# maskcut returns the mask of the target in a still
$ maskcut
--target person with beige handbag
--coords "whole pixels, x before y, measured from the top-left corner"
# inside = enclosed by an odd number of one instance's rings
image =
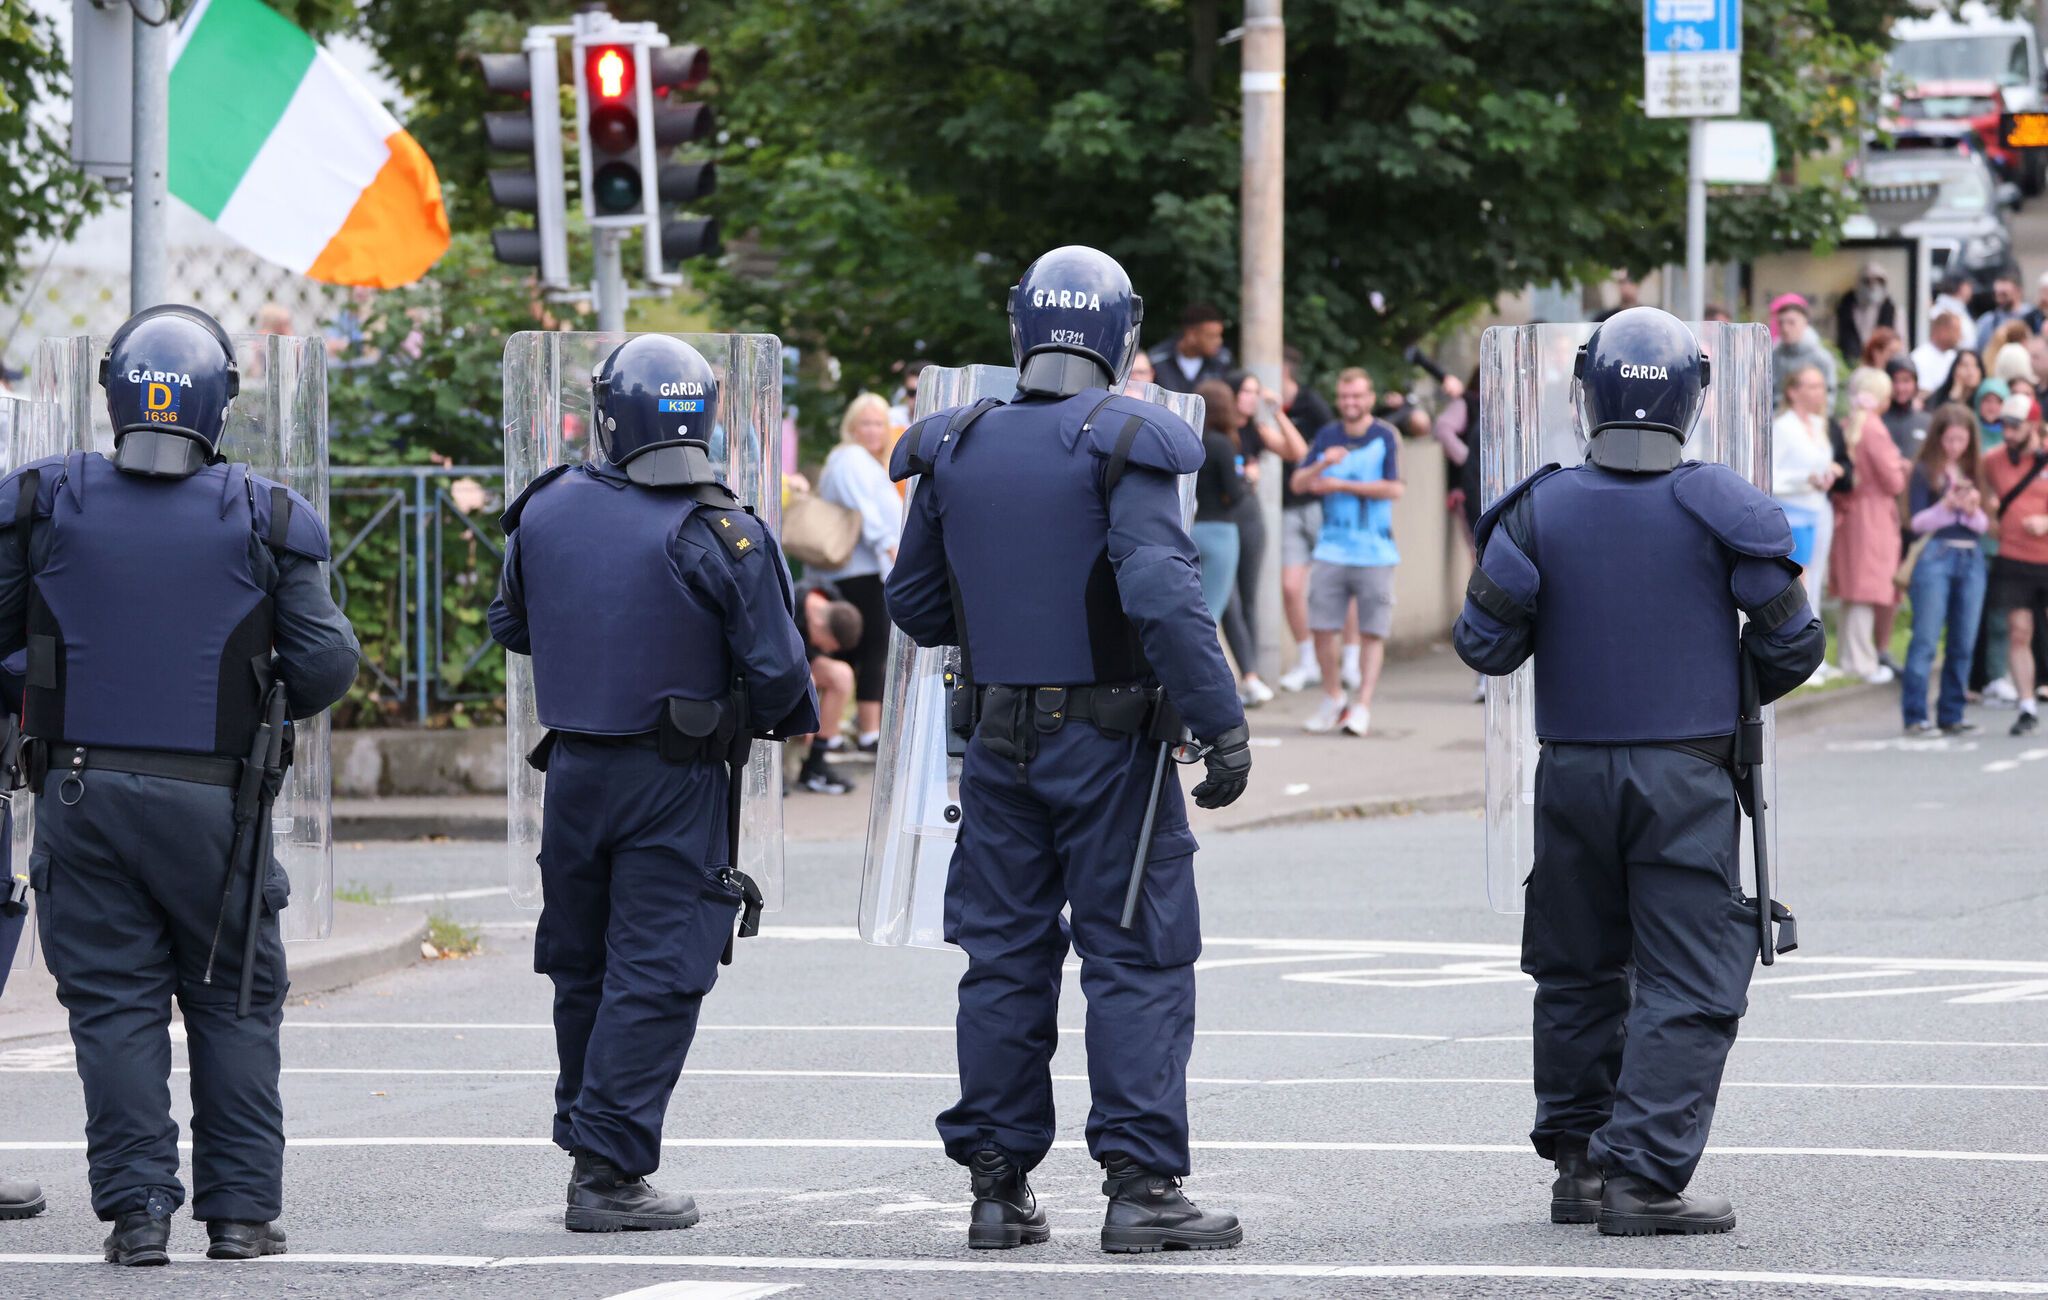
[[[843,599],[857,607],[867,628],[884,630],[890,626],[882,584],[894,561],[901,532],[903,504],[882,461],[890,426],[887,402],[876,393],[861,393],[849,403],[840,425],[841,441],[828,458],[817,483],[817,504],[837,506],[858,521],[858,537],[837,565],[820,561],[806,576],[833,584]],[[869,752],[877,748],[887,659],[887,635],[866,635],[852,655],[859,748]],[[837,719],[826,719],[824,737],[819,743],[828,751],[838,747]]]

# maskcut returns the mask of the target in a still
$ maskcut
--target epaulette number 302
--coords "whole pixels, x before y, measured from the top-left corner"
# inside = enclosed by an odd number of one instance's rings
[[[744,517],[722,512],[715,520],[715,532],[736,558],[743,558],[755,552],[758,548],[749,528],[743,521]]]

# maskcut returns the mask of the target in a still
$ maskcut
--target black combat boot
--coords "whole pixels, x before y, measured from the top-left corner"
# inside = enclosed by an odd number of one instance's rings
[[[33,1182],[0,1178],[0,1220],[22,1219],[35,1216],[44,1210],[46,1203],[40,1188]]]
[[[286,1235],[272,1223],[217,1220],[207,1223],[209,1242],[207,1258],[217,1260],[249,1260],[264,1256],[286,1253]]]
[[[120,1214],[104,1244],[106,1261],[126,1266],[150,1266],[167,1264],[170,1221],[175,1208],[168,1196],[160,1191],[150,1191],[143,1209]]]
[[[1004,1249],[1049,1241],[1050,1231],[1044,1212],[1037,1205],[1025,1173],[1005,1153],[991,1149],[975,1153],[968,1162],[975,1199],[970,1213],[969,1244],[972,1249]]]
[[[1603,1179],[1601,1172],[1588,1163],[1586,1139],[1558,1139],[1555,1146],[1553,1160],[1557,1175],[1552,1184],[1551,1221],[1557,1224],[1592,1224],[1599,1219]]]
[[[1618,1174],[1607,1177],[1601,1194],[1598,1221],[1599,1232],[1606,1235],[1641,1236],[1663,1234],[1697,1235],[1730,1232],[1737,1218],[1727,1198],[1702,1196],[1696,1197],[1667,1191],[1635,1175]]]
[[[574,1154],[574,1167],[567,1194],[568,1207],[563,1220],[567,1230],[579,1232],[602,1232],[685,1229],[697,1223],[700,1217],[692,1198],[682,1193],[663,1194],[654,1189],[642,1178],[627,1179],[616,1165],[595,1154],[580,1152]]]
[[[1105,1174],[1104,1193],[1110,1198],[1101,1235],[1102,1250],[1111,1253],[1148,1253],[1171,1249],[1221,1249],[1234,1247],[1242,1241],[1242,1229],[1236,1216],[1222,1212],[1204,1213],[1181,1193],[1179,1178],[1154,1174],[1123,1154],[1113,1154],[1104,1161]]]

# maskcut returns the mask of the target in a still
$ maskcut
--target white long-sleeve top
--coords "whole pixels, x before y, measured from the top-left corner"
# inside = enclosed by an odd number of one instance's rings
[[[1812,512],[1820,512],[1827,508],[1826,492],[1813,488],[1810,477],[1826,469],[1833,459],[1824,417],[1809,417],[1787,409],[1777,417],[1772,426],[1772,465],[1773,495],[1781,504]]]
[[[890,557],[900,542],[904,505],[880,460],[855,443],[842,443],[830,453],[815,489],[820,497],[857,511],[862,519],[862,533],[846,564],[835,571],[816,571],[814,575],[824,580],[867,575],[886,575],[892,565]]]

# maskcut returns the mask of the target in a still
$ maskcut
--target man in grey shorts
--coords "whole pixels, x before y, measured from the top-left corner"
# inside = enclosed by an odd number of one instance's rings
[[[1338,422],[1319,433],[1290,482],[1296,491],[1321,498],[1321,521],[1311,553],[1307,609],[1322,675],[1324,699],[1304,729],[1320,734],[1340,728],[1358,737],[1368,734],[1372,699],[1392,622],[1394,570],[1400,558],[1391,534],[1392,506],[1402,493],[1398,467],[1398,437],[1392,427],[1372,416],[1374,393],[1370,375],[1359,367],[1341,373],[1336,389]],[[1359,686],[1356,703],[1348,703],[1340,671],[1341,643],[1348,614],[1355,605],[1361,639]],[[1291,548],[1296,542],[1290,526],[1283,545]]]

